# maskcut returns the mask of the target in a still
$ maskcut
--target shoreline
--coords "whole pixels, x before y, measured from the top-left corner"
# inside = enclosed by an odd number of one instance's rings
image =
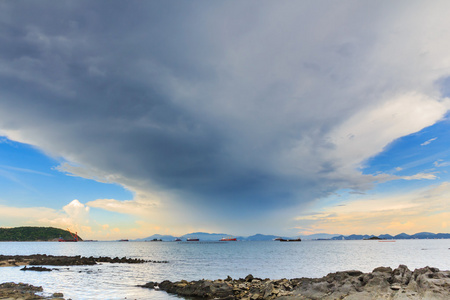
[[[168,263],[168,261],[160,261],[137,259],[123,257],[121,258],[117,257],[113,258],[109,257],[97,257],[89,256],[91,257],[75,256],[57,256],[42,254],[36,254],[32,255],[0,255],[0,267],[25,266],[31,265],[36,266],[48,265],[51,266],[63,266],[86,265],[95,265],[99,263],[126,263],[131,264],[154,263]]]
[[[233,279],[229,276],[225,279],[188,281],[184,280],[173,282],[166,280],[159,282],[148,282],[142,285],[135,286],[165,292],[190,299],[195,298],[225,300],[286,300],[319,299],[332,300],[336,299],[357,300],[384,299],[450,299],[450,271],[442,271],[437,268],[427,267],[416,269],[411,271],[404,264],[394,269],[387,267],[377,267],[371,272],[364,273],[356,270],[342,271],[329,274],[320,278],[268,279],[256,278],[250,274],[244,278]],[[23,283],[0,282],[0,299],[19,300],[44,299],[64,299],[61,293],[43,296],[43,288]],[[0,262],[6,258],[10,266],[29,265],[46,265],[50,261],[41,258],[49,258],[57,263],[52,265],[79,265],[80,260],[87,259],[79,256],[69,257],[63,256],[31,255],[32,258],[39,257],[42,264],[31,261],[30,256],[6,256],[0,255]],[[52,271],[41,267],[32,267],[25,270],[40,271]],[[125,263],[129,259],[108,258],[106,259]],[[143,261],[130,259],[134,263]],[[67,264],[68,259],[73,264]],[[66,259],[61,261],[61,257]]]
[[[393,270],[389,267],[379,267],[368,273],[354,270],[331,273],[321,278],[301,278],[276,280],[256,278],[249,274],[246,278],[234,279],[230,278],[214,280],[202,280],[189,282],[184,280],[173,282],[167,280],[159,283],[150,281],[141,287],[163,291],[180,296],[189,297],[198,297],[206,299],[215,299],[230,300],[234,299],[257,300],[280,300],[321,299],[332,300],[336,299],[359,300],[384,299],[450,299],[450,271],[444,271],[431,267],[425,267],[411,271],[405,265],[401,265]]]

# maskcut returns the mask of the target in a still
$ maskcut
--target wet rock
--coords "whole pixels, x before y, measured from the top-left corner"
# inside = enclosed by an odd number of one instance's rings
[[[0,255],[0,262],[8,262],[9,265],[44,265],[61,266],[84,265],[95,265],[98,263],[123,263],[134,264],[151,262],[152,263],[168,263],[168,261],[149,261],[141,259],[136,259],[123,257],[121,258],[100,257],[96,258],[91,256],[92,257],[72,256],[58,256],[35,254],[37,255],[22,255],[10,256]]]
[[[53,293],[52,297],[58,298],[62,298],[64,296],[63,293]]]
[[[25,300],[48,299],[60,299],[65,300],[61,297],[64,295],[60,293],[56,293],[49,297],[44,297],[35,294],[43,291],[42,287],[38,287],[31,285],[23,283],[16,283],[10,282],[8,283],[4,283],[0,284],[0,299],[17,300]]]
[[[42,267],[26,267],[26,266],[19,270],[26,271],[33,271],[44,272],[42,271],[48,272],[53,270],[48,268]]]

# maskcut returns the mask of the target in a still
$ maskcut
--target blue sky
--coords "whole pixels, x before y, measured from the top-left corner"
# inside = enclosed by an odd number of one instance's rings
[[[58,5],[5,0],[0,5],[0,138],[0,226],[40,225],[70,228],[86,238],[109,239],[144,237],[155,233],[179,235],[194,231],[223,232],[236,235],[261,233],[291,236],[322,232],[346,234],[357,233],[448,232],[449,206],[449,114],[450,42],[446,33],[449,27],[447,2],[389,1],[362,3],[351,1],[315,3],[284,1],[181,3],[128,1],[59,1]]]
[[[46,199],[45,206],[60,210],[62,201],[70,202],[74,199],[78,199],[83,202],[104,197],[108,198],[113,197],[122,200],[131,199],[133,194],[116,184],[107,184],[79,177],[69,176],[56,168],[64,161],[50,157],[30,145],[19,143],[3,138],[0,144],[0,165],[2,185],[2,199],[12,199],[16,205],[24,207],[32,205]]]

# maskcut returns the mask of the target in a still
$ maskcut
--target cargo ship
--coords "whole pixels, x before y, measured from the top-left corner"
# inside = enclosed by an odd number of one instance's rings
[[[285,242],[301,242],[301,239],[299,238],[295,239],[281,239],[278,241]]]
[[[237,239],[231,236],[227,237],[225,237],[219,240],[222,241],[237,241]]]

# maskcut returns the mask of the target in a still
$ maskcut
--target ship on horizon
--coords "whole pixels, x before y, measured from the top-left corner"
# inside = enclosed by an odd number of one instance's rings
[[[219,240],[222,241],[237,241],[237,239],[231,236],[227,236],[229,237],[224,237],[221,239]]]

